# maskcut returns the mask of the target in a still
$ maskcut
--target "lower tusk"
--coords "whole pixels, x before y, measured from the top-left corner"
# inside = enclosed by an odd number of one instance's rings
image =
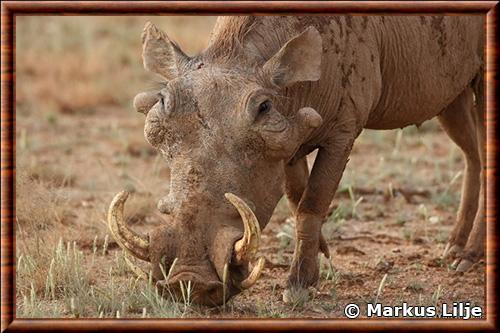
[[[148,279],[148,274],[141,268],[137,266],[131,261],[129,257],[128,252],[124,252],[124,259],[126,263],[129,267],[138,277],[147,281]]]
[[[241,285],[241,289],[247,289],[254,285],[259,278],[262,272],[265,262],[265,258],[261,257],[253,268],[251,272],[247,278],[241,282],[240,287]]]

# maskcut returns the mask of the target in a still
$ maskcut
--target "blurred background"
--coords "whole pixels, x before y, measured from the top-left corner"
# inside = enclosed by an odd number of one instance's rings
[[[160,317],[199,316],[320,317],[343,316],[340,304],[356,301],[363,302],[378,289],[383,274],[388,273],[387,286],[381,298],[388,304],[400,302],[403,289],[406,301],[430,302],[436,293],[446,300],[466,299],[480,304],[484,302],[481,275],[466,279],[458,284],[478,287],[456,292],[451,287],[441,288],[446,275],[445,263],[434,260],[435,253],[441,252],[453,222],[458,204],[463,164],[459,151],[433,121],[425,123],[418,129],[414,127],[391,131],[364,131],[356,143],[337,195],[334,213],[323,228],[334,258],[335,270],[324,260],[321,265],[321,296],[301,307],[288,307],[281,302],[281,293],[294,247],[294,226],[285,219],[290,216],[285,198],[280,202],[269,225],[263,233],[263,250],[268,262],[262,278],[250,291],[237,297],[228,308],[216,310],[194,308],[185,304],[179,306],[159,296],[149,284],[138,282],[127,267],[116,243],[109,237],[105,220],[108,206],[114,194],[125,188],[134,193],[126,207],[127,222],[143,234],[163,222],[156,209],[156,201],[168,192],[169,169],[143,137],[144,115],[133,111],[132,102],[135,95],[152,87],[156,78],[143,69],[141,57],[141,33],[145,22],[151,21],[161,28],[189,54],[195,54],[205,47],[216,18],[203,16],[106,17],[60,16],[16,16],[16,242],[17,270],[16,288],[18,317],[106,317],[127,316]],[[428,266],[442,269],[431,274],[425,270]],[[348,245],[340,241],[341,237],[353,239]],[[399,188],[414,195],[400,195]]]
[[[130,110],[130,102],[137,92],[144,88],[151,77],[143,70],[141,56],[141,32],[145,22],[151,21],[168,33],[169,37],[175,41],[182,41],[183,50],[189,54],[197,53],[205,47],[216,17],[188,17],[184,16],[164,18],[154,17],[122,17],[118,16],[96,17],[68,16],[17,16],[16,21],[16,70],[17,80],[16,91],[17,111],[22,115],[34,112],[45,117],[58,113],[69,114],[82,114],[91,113],[106,107],[123,107]]]

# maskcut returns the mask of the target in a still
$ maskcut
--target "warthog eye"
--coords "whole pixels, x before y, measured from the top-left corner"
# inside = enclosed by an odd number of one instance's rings
[[[161,91],[159,95],[159,99],[161,110],[166,116],[172,109],[172,101],[169,94],[166,94],[162,92]]]
[[[165,99],[163,95],[160,95],[160,102],[162,111],[166,110],[165,109],[165,102],[164,98]]]
[[[269,111],[271,109],[272,105],[272,104],[270,100],[266,100],[260,104],[258,108],[259,114],[265,113]]]

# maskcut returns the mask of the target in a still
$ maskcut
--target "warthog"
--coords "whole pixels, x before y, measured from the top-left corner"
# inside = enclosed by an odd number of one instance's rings
[[[123,222],[123,207],[128,193],[119,193],[110,205],[108,220],[112,234],[122,248],[137,258],[150,262],[153,281],[175,294],[180,294],[180,282],[192,281],[194,303],[218,305],[256,282],[265,260],[256,258],[261,230],[266,226],[277,203],[285,192],[296,222],[296,246],[287,284],[288,288],[313,286],[318,280],[318,253],[330,256],[321,229],[356,138],[364,128],[392,129],[419,124],[436,116],[447,134],[463,151],[466,163],[462,195],[457,221],[443,255],[455,258],[456,270],[465,271],[484,254],[485,232],[482,167],[485,163],[485,143],[483,71],[484,20],[480,17],[450,16],[373,17],[349,16],[273,17],[222,17],[218,19],[207,48],[198,55],[189,56],[151,23],[147,23],[142,34],[144,68],[164,78],[160,89],[138,94],[134,100],[135,108],[146,115],[144,134],[147,141],[163,155],[171,170],[169,194],[159,200],[158,209],[167,216],[164,224],[146,237],[136,233]],[[318,153],[310,174],[307,167],[306,155],[317,148]]]

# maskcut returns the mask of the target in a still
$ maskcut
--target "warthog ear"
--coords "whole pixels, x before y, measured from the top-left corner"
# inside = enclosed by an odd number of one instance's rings
[[[147,22],[144,28],[142,35],[143,52],[142,54],[143,62],[145,69],[160,75],[166,79],[169,80],[178,76],[181,75],[183,68],[187,65],[189,58],[176,44],[171,41],[166,34],[150,22]]]
[[[264,72],[269,74],[273,83],[281,87],[285,87],[297,82],[304,81],[315,81],[320,78],[321,70],[322,39],[318,31],[314,27],[309,27],[299,35],[290,40],[269,60],[263,65]]]

